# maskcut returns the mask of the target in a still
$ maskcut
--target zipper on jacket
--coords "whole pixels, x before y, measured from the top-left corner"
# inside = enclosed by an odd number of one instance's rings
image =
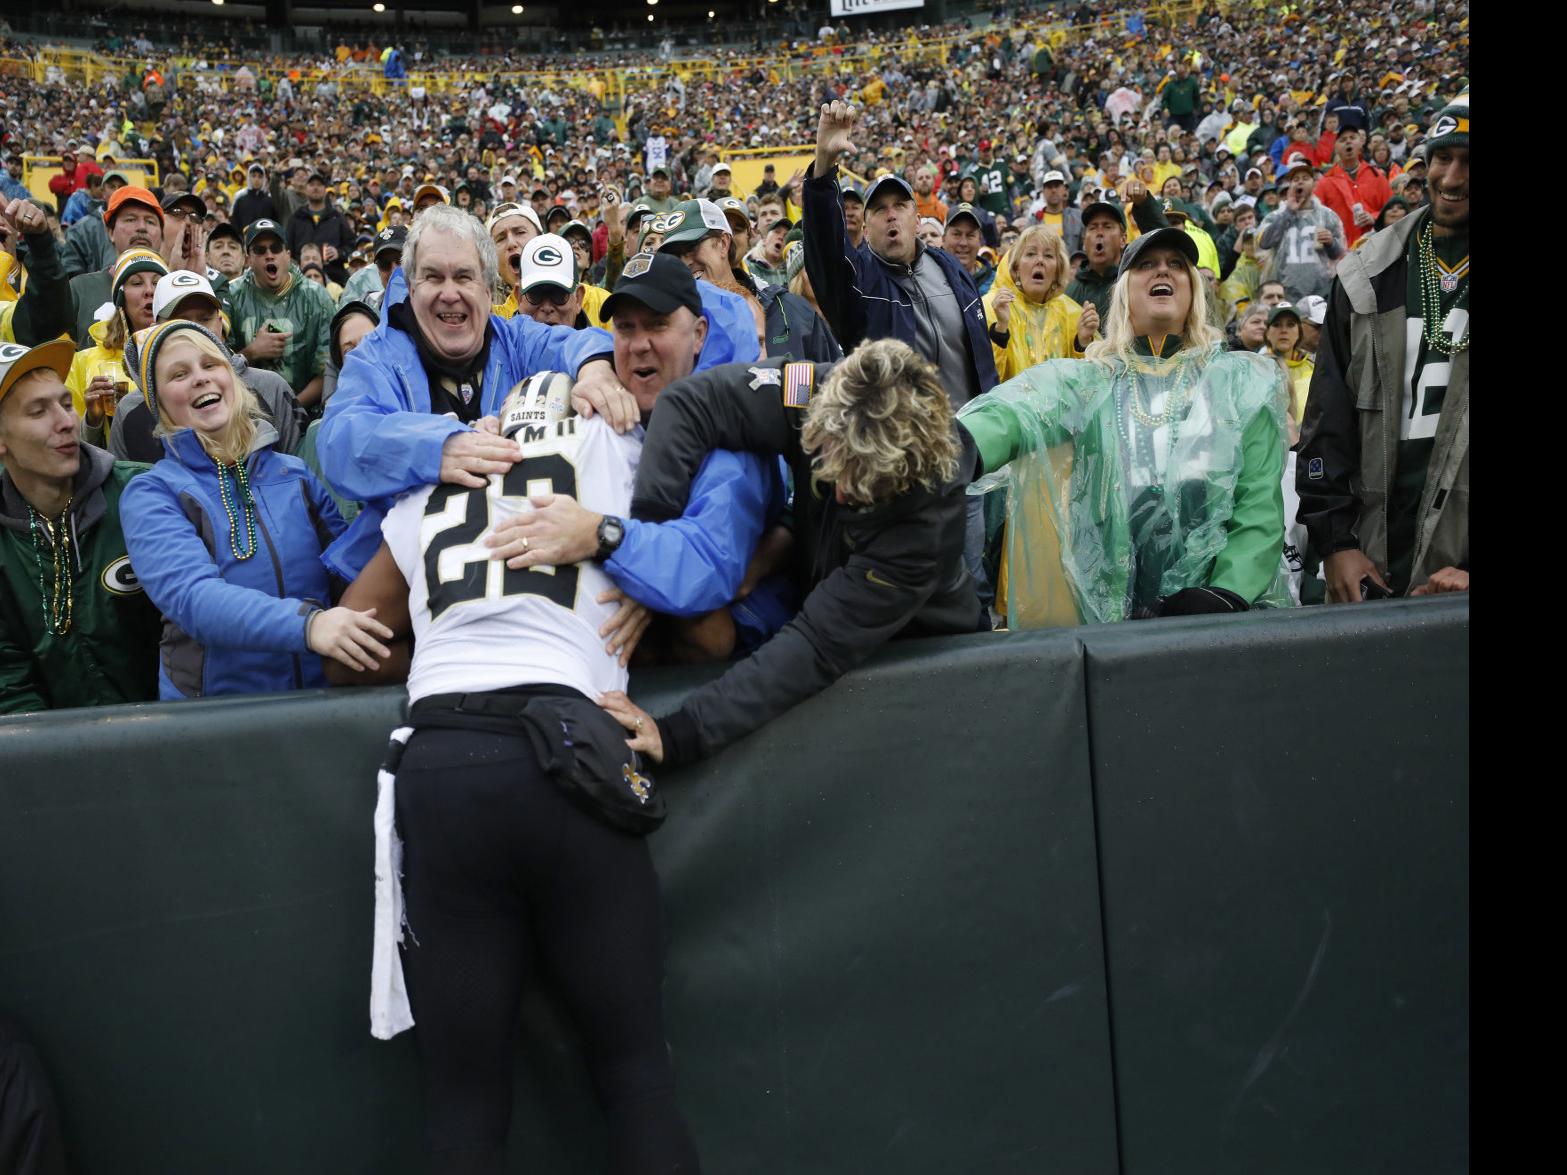
[[[256,516],[259,530],[266,542],[275,576],[279,599],[288,599],[281,562],[262,513],[258,506]],[[294,676],[294,689],[303,689],[301,657],[295,653],[292,657]]]

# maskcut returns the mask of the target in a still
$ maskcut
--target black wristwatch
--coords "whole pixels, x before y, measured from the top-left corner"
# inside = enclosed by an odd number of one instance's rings
[[[619,517],[605,515],[596,529],[598,545],[594,558],[600,562],[609,559],[622,543],[624,536],[624,523]]]

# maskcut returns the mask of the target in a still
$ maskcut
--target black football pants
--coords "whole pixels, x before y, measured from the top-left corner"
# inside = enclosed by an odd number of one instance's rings
[[[693,1138],[675,1103],[673,1070],[663,1030],[662,996],[664,928],[659,884],[645,839],[619,832],[572,804],[540,770],[528,741],[521,736],[467,730],[419,729],[411,736],[396,775],[397,824],[404,843],[404,884],[409,934],[403,956],[422,1061],[433,1170],[441,1173],[501,1172],[509,1123],[518,1013],[523,988],[544,971],[555,979],[584,1039],[588,1063],[609,1130],[612,1175],[694,1175],[699,1169]]]

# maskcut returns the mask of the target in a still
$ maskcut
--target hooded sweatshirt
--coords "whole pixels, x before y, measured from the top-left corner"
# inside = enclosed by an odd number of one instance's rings
[[[1076,348],[1076,333],[1083,306],[1062,292],[1045,302],[1034,302],[1025,295],[1012,276],[1010,259],[1006,259],[997,270],[992,289],[983,298],[987,322],[996,323],[995,300],[1002,289],[1011,290],[1015,296],[1010,308],[1008,342],[1005,348],[996,345],[992,337],[993,354],[999,378],[1005,381],[1039,363],[1056,358],[1082,358],[1082,352]]]
[[[131,567],[120,521],[120,496],[127,483],[147,469],[145,465],[115,461],[103,450],[83,444],[69,512],[71,539],[70,627],[61,635],[51,634],[44,625],[45,600],[39,582],[52,586],[52,554],[46,529],[32,526],[28,506],[10,477],[0,471],[0,714],[36,712],[45,709],[153,701],[157,696],[157,652],[162,620]]]

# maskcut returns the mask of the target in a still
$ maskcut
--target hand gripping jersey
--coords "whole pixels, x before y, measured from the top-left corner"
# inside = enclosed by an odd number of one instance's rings
[[[614,585],[595,562],[511,570],[482,544],[497,522],[532,509],[528,497],[549,492],[575,497],[587,510],[626,516],[641,448],[641,431],[619,436],[599,418],[573,419],[526,426],[517,434],[523,457],[506,475],[491,475],[484,490],[443,483],[409,492],[396,503],[383,522],[383,537],[407,582],[415,648],[408,684],[410,702],[435,694],[483,691],[524,684],[563,684],[595,700],[604,691],[625,689],[628,674],[606,650],[597,632],[617,607],[595,601]]]

